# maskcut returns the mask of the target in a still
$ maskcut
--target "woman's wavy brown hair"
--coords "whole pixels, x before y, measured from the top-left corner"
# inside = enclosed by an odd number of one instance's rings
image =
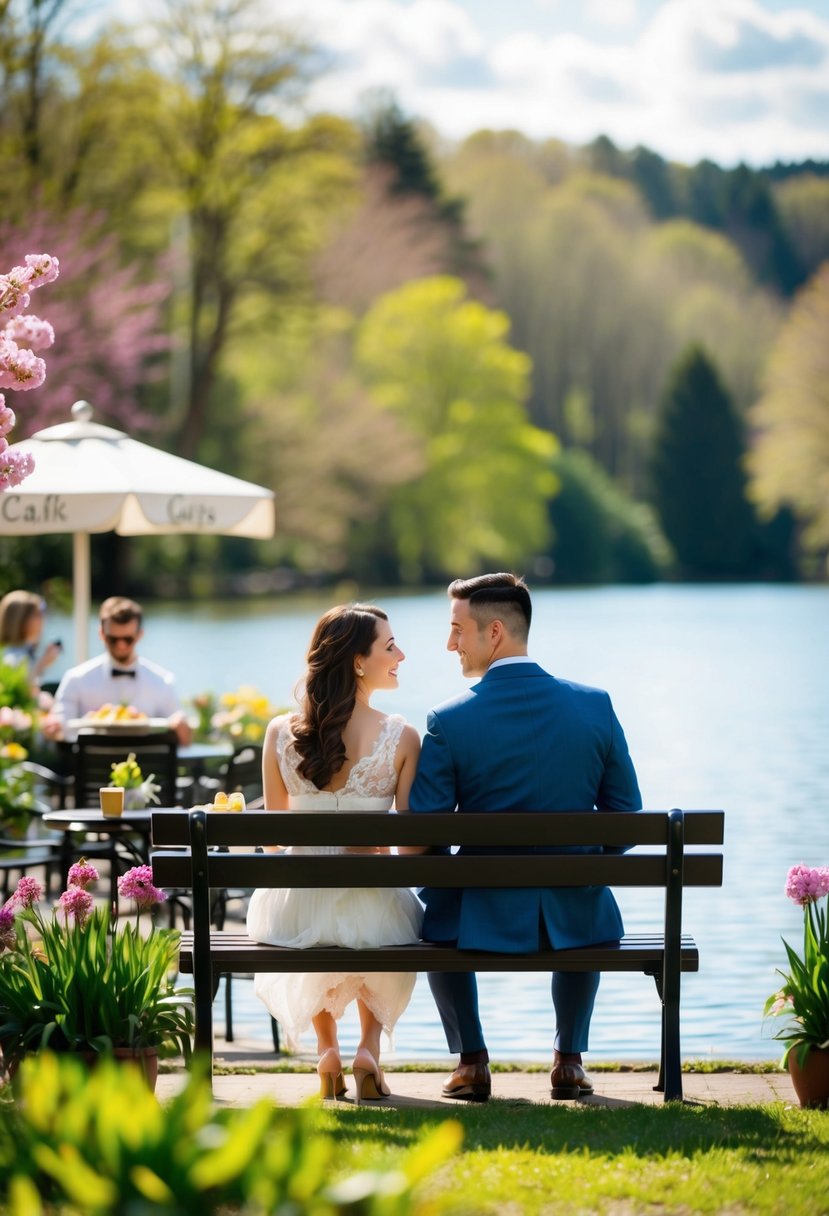
[[[300,719],[293,728],[296,749],[300,757],[299,772],[319,789],[324,788],[347,760],[343,731],[352,714],[356,699],[355,658],[368,654],[377,635],[377,619],[387,620],[387,614],[373,605],[357,603],[336,606],[324,614],[317,624],[308,650],[303,710]]]

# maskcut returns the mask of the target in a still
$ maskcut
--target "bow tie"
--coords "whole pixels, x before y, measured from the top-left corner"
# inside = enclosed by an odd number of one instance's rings
[[[120,669],[113,669],[111,671],[112,678],[123,677],[135,678],[136,674],[136,670]]]

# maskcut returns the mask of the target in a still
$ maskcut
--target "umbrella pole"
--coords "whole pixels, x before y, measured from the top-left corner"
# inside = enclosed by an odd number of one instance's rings
[[[83,662],[88,658],[88,628],[90,605],[91,566],[90,565],[90,533],[80,532],[73,535],[73,587],[75,642],[75,664]]]

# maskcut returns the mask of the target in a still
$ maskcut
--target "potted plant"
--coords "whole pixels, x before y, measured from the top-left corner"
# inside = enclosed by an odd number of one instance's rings
[[[125,809],[142,809],[152,802],[157,804],[160,787],[155,781],[155,773],[144,778],[135,754],[131,752],[125,760],[111,764],[111,784],[125,789],[124,804]]]
[[[829,900],[829,866],[816,868],[797,865],[789,870],[786,882],[786,895],[803,908],[804,932],[802,957],[784,940],[789,966],[789,971],[778,971],[784,980],[784,985],[765,1002],[765,1014],[775,1016],[785,1016],[790,1020],[774,1036],[786,1043],[781,1066],[788,1066],[801,1105],[827,1107],[829,1103],[829,927],[827,915]]]
[[[106,907],[96,906],[89,888],[98,880],[98,870],[83,860],[70,867],[67,887],[49,916],[40,911],[43,888],[33,877],[23,877],[0,915],[0,1043],[5,1061],[13,1070],[25,1054],[45,1048],[82,1055],[92,1062],[100,1055],[125,1055],[140,1058],[149,1082],[154,1085],[160,1049],[177,1049],[189,1060],[193,1026],[192,989],[176,989],[170,977],[177,965],[179,932],[152,925],[147,933],[140,931],[140,912],[153,908],[167,897],[153,885],[150,866],[135,866],[118,880],[119,896],[136,901],[136,924],[117,922]]]

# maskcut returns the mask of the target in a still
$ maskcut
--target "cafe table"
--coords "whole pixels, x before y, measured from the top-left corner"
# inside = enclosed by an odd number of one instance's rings
[[[49,811],[43,814],[41,820],[44,827],[63,833],[61,848],[61,871],[64,884],[74,855],[83,855],[83,848],[76,845],[72,837],[77,834],[107,838],[111,844],[107,854],[110,865],[110,906],[118,904],[118,873],[116,847],[117,842],[135,859],[135,864],[149,864],[152,813],[167,810],[181,810],[181,807],[165,807],[151,806],[140,809],[125,809],[120,816],[104,816],[99,807]]]

